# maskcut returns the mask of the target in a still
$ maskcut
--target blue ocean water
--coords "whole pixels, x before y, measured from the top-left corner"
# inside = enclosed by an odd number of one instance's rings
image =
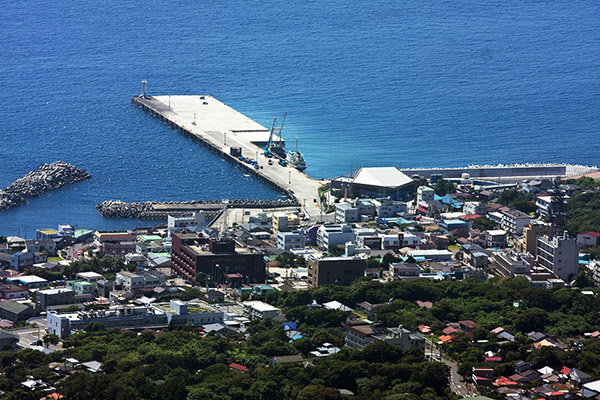
[[[0,234],[32,234],[36,228],[68,223],[87,228],[114,229],[139,225],[139,221],[107,220],[98,215],[93,205],[106,199],[137,200],[176,200],[220,198],[276,198],[280,195],[131,105],[129,97],[140,92],[140,80],[148,79],[150,94],[186,94],[209,93],[268,127],[273,116],[288,112],[284,134],[290,148],[297,137],[308,164],[307,174],[317,177],[331,177],[361,166],[456,166],[475,163],[564,162],[599,165],[600,87],[600,3],[587,1],[440,1],[428,3],[402,0],[372,2],[320,1],[287,2],[261,1],[197,2],[181,1],[160,2],[103,0],[80,2],[30,1],[3,1],[0,18],[0,188],[42,163],[63,160],[89,170],[93,178],[32,200],[29,205],[0,213]]]

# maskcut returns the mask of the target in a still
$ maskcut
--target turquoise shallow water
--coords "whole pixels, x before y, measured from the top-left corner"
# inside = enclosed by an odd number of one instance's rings
[[[236,1],[214,4],[207,2],[121,2],[108,0],[89,2],[4,1],[0,21],[0,182],[2,188],[43,162],[65,160],[88,170],[94,178],[33,200],[29,205],[0,213],[0,234],[33,233],[34,229],[65,222],[92,228],[106,229],[135,226],[138,221],[106,220],[99,216],[93,206],[104,199],[141,200],[175,200],[221,198],[276,198],[280,195],[129,104],[131,95],[139,93],[141,79],[148,79],[150,94],[211,94],[268,127],[274,116],[288,112],[284,134],[291,146],[297,136],[308,165],[307,173],[316,177],[330,177],[360,166],[453,166],[476,163],[523,162],[569,162],[599,165],[600,87],[597,76],[600,64],[600,3],[580,1],[520,2],[516,1],[460,2],[440,1],[431,4],[403,1],[359,2],[306,2]]]

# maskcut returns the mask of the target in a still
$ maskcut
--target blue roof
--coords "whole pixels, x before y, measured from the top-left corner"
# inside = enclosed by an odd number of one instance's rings
[[[285,322],[283,323],[284,329],[285,331],[292,330],[297,330],[297,324],[294,322]]]
[[[305,336],[299,333],[295,335],[294,335],[289,342],[291,343],[291,342],[305,337]]]
[[[450,224],[457,225],[455,224],[463,225],[467,225],[467,222],[459,219],[451,219],[449,220],[444,220],[442,221],[446,224]]]

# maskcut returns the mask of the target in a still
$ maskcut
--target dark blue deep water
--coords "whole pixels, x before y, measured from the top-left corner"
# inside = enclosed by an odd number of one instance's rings
[[[97,0],[80,2],[3,0],[0,15],[0,188],[42,163],[63,160],[89,170],[94,178],[33,200],[26,206],[0,213],[0,234],[33,234],[35,228],[70,223],[82,227],[105,229],[136,226],[137,221],[107,220],[98,215],[93,205],[106,199],[139,200],[173,200],[227,198],[276,198],[280,195],[131,105],[129,97],[140,92],[140,80],[148,79],[150,94],[186,94],[209,93],[269,127],[273,116],[288,112],[284,135],[291,147],[296,136],[309,166],[306,172],[315,177],[331,177],[359,166],[457,166],[474,163],[565,162],[599,165],[600,87],[600,3],[596,1],[379,1],[349,2],[340,0],[289,2],[259,1],[171,1],[165,2]]]

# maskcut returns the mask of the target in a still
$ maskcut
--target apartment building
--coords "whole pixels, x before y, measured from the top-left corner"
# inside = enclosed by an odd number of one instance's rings
[[[511,209],[502,212],[502,220],[500,221],[500,225],[502,229],[506,230],[513,235],[522,233],[524,227],[530,224],[531,220],[530,216],[520,211],[515,209]]]
[[[579,265],[577,240],[569,236],[566,230],[562,235],[558,236],[550,237],[546,235],[539,237],[537,241],[537,263],[542,266],[550,270],[557,276],[567,282],[577,274]]]
[[[364,276],[364,271],[366,267],[366,263],[364,259],[359,257],[331,257],[317,258],[313,256],[308,256],[308,282],[309,286],[318,286],[330,284],[336,284],[344,286],[348,286],[357,278]]]

